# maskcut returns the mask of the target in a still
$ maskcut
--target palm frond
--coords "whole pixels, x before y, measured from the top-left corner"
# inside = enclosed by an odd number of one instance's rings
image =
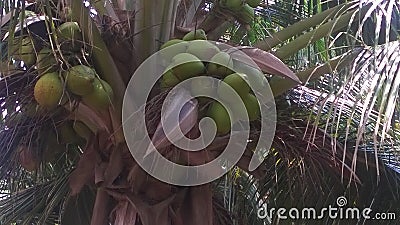
[[[67,196],[69,189],[67,182],[69,173],[63,173],[52,179],[54,180],[37,183],[33,186],[14,193],[10,193],[5,196],[3,196],[0,202],[0,213],[1,211],[0,221],[4,224],[21,223],[25,224],[29,223],[46,224],[54,224],[59,223],[59,216],[62,211],[62,204],[65,200],[65,196]]]

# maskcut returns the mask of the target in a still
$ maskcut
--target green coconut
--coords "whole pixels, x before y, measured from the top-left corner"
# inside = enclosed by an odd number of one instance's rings
[[[224,52],[220,52],[211,58],[210,62],[207,67],[207,73],[212,75],[216,75],[222,77],[224,77],[228,75],[233,73],[233,71],[229,68],[233,68],[233,60],[231,56],[228,53]]]
[[[257,91],[258,90],[265,90],[265,89],[267,85],[267,81],[263,72],[257,68],[243,63],[238,63],[236,67],[235,68],[242,73],[246,74],[250,83],[251,84],[253,89]]]
[[[170,46],[172,46],[176,44],[184,42],[183,40],[179,39],[173,39],[169,40],[162,45],[160,49],[162,49],[166,48]]]
[[[262,1],[263,0],[246,0],[246,3],[250,6],[254,8],[258,6],[259,6]]]
[[[87,105],[99,111],[109,109],[107,108],[111,105],[113,98],[113,91],[111,87],[106,81],[96,78],[93,83],[93,91],[89,94],[85,96],[83,96],[82,101]]]
[[[233,119],[232,119],[234,123],[240,120],[241,121],[249,120],[247,119],[248,117],[246,107],[241,104],[237,103],[235,104],[231,104],[229,105],[231,110],[232,110],[233,115]],[[239,101],[244,101],[242,100],[241,100]]]
[[[70,40],[82,41],[82,35],[81,30],[77,22],[66,22],[62,24],[58,27],[58,30],[61,38],[67,39]]]
[[[66,80],[68,90],[77,95],[83,96],[87,95],[93,91],[93,82],[96,78],[96,74],[95,70],[87,66],[83,65],[78,65],[68,69],[65,73],[64,76]]]
[[[248,80],[247,75],[240,73],[235,73],[224,77],[223,82],[230,86],[232,88],[233,88],[240,97],[247,95],[249,93],[250,89],[247,82],[246,81]],[[218,95],[224,100],[231,103],[236,103],[237,99],[233,97],[232,92],[229,91],[227,86],[221,84],[218,88]]]
[[[44,48],[38,53],[37,58],[37,69],[39,73],[39,74],[43,74],[51,72],[54,72],[57,68],[58,67],[57,65],[58,63],[54,55],[52,50],[48,48]]]
[[[191,31],[186,34],[182,39],[185,41],[200,40],[207,40],[207,36],[204,30],[202,29],[198,29]]]
[[[63,93],[63,87],[62,82],[59,77],[57,73],[47,73],[40,77],[39,79],[36,83],[34,89],[34,97],[38,104],[44,108],[48,109],[52,109],[56,107],[60,101],[62,97]]]
[[[216,87],[211,79],[193,79],[191,82],[191,91],[192,95],[197,96],[204,96],[206,97],[211,96],[215,93],[216,89]]]
[[[252,94],[248,93],[248,94],[240,98],[244,105],[244,109],[241,104],[230,104],[230,109],[232,110],[233,116],[233,121],[235,122],[240,120],[243,121],[253,121],[259,118],[260,114],[260,111],[259,104],[256,97]]]
[[[210,42],[205,40],[194,40],[187,43],[189,44],[186,52],[191,54],[195,56],[204,61],[208,61],[219,52],[219,48]]]
[[[172,68],[172,71],[175,76],[182,81],[189,78],[202,74],[205,72],[205,67],[203,63],[200,59],[193,55],[188,53],[181,53],[172,58],[172,62],[170,68]]]
[[[79,51],[82,47],[83,40],[81,30],[77,22],[65,22],[58,27],[58,32],[61,39],[65,43],[62,43],[62,49],[66,50]]]
[[[208,111],[208,116],[213,119],[216,125],[217,129],[217,134],[220,135],[224,135],[230,132],[231,127],[231,123],[228,111],[225,108],[221,103],[217,102],[213,102],[210,106],[209,110]]]
[[[246,110],[248,115],[249,121],[253,121],[259,118],[260,114],[261,114],[260,111],[259,104],[257,99],[254,95],[249,93],[249,94],[246,95],[242,97],[242,99],[246,108]]]
[[[170,69],[163,74],[161,81],[161,85],[163,88],[167,88],[172,87],[178,84],[180,81],[172,72]]]
[[[238,16],[240,21],[245,24],[251,24],[253,22],[255,15],[254,8],[252,8],[249,4],[245,4],[241,9]]]
[[[186,52],[187,46],[188,48],[187,42],[179,39],[171,39],[163,44],[160,49],[160,54],[164,60],[171,61],[173,57],[180,53],[182,53]],[[170,47],[172,48],[167,48]]]

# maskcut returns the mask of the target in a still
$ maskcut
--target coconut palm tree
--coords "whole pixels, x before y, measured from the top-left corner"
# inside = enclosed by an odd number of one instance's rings
[[[137,225],[224,224],[347,224],[370,223],[363,218],[346,220],[326,217],[319,220],[283,220],[275,214],[261,219],[257,214],[263,203],[271,207],[297,208],[312,207],[319,209],[335,204],[338,197],[345,195],[348,207],[371,208],[373,212],[400,213],[399,197],[400,163],[398,150],[399,128],[398,110],[400,3],[393,0],[365,1],[336,1],[302,0],[296,1],[174,0],[100,1],[56,0],[36,1],[7,0],[0,3],[2,10],[0,20],[1,55],[0,104],[2,112],[1,129],[0,177],[1,183],[0,224],[133,224]],[[276,131],[269,150],[257,170],[249,171],[249,165],[260,136],[260,120],[252,121],[248,145],[237,165],[221,178],[206,184],[190,187],[167,184],[147,174],[133,158],[123,131],[123,104],[125,92],[135,71],[170,39],[183,39],[189,32],[205,30],[207,39],[237,47],[253,60],[268,81],[275,99],[276,111]],[[220,136],[201,154],[190,153],[180,158],[179,148],[169,145],[160,146],[158,150],[186,165],[204,163],[220,155],[230,137]],[[158,83],[152,90],[145,106],[147,120],[145,125],[151,136],[156,134],[160,123],[160,109],[168,91]],[[200,103],[187,112],[188,116],[202,114]],[[197,118],[181,124],[196,128]],[[186,135],[196,137],[198,129],[189,129]],[[374,221],[374,223],[396,224],[395,220]],[[41,92],[40,85],[51,86],[51,91]],[[136,77],[139,83],[146,82],[147,76]],[[137,127],[132,135],[140,135],[141,130]],[[138,104],[134,98],[129,100],[132,105]],[[145,91],[137,87],[136,94]]]

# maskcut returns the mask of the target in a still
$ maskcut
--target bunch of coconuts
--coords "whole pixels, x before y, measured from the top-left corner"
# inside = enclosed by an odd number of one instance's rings
[[[40,136],[47,137],[42,146],[33,146],[29,144],[21,143],[18,148],[18,152],[21,166],[30,172],[37,169],[41,161],[54,161],[55,153],[66,151],[70,145],[82,145],[89,137],[93,135],[94,128],[89,128],[86,124],[81,121],[69,120],[59,113],[63,109],[58,105],[63,105],[69,100],[75,99],[82,102],[94,110],[99,111],[108,110],[113,100],[113,91],[109,84],[100,78],[93,67],[87,64],[80,63],[84,60],[77,59],[84,53],[82,34],[79,25],[75,22],[65,22],[56,28],[56,32],[51,38],[56,38],[60,48],[51,49],[49,43],[40,43],[35,37],[29,36],[17,36],[13,38],[8,51],[12,61],[23,62],[23,65],[30,71],[36,71],[38,77],[33,89],[33,99],[26,102],[18,102],[20,110],[12,115],[7,115],[8,120],[6,122],[9,128],[17,126],[24,119],[31,119],[38,116],[45,115],[51,115],[51,124],[43,124],[40,132],[46,132]],[[41,154],[45,158],[39,158]],[[37,153],[43,150],[42,154]]]
[[[193,95],[212,95],[217,94],[224,102],[230,104],[227,110],[220,102],[206,97],[198,97],[199,102],[206,105],[206,110],[199,114],[212,118],[216,124],[217,128],[217,135],[225,135],[229,133],[231,129],[231,119],[233,123],[245,120],[251,121],[258,120],[260,113],[259,102],[249,87],[248,82],[255,83],[260,86],[255,88],[263,88],[266,83],[264,75],[259,69],[250,66],[232,58],[230,54],[225,51],[221,51],[217,46],[210,42],[206,41],[207,37],[203,30],[199,29],[187,33],[182,39],[172,39],[168,41],[161,46],[162,51],[160,53],[162,58],[169,63],[160,80],[160,84],[161,88],[171,88],[183,81],[190,78],[201,76],[210,76],[219,79],[222,83],[217,84],[208,79],[194,79],[191,81],[190,88]],[[242,107],[238,107],[237,98],[232,97],[232,89],[239,95],[245,106],[245,112]],[[246,73],[233,72],[231,68],[242,68],[238,71],[246,71]],[[229,117],[228,109],[234,114],[232,118]]]
[[[105,81],[99,78],[95,70],[92,68],[85,65],[77,65],[71,67],[62,73],[62,75],[57,71],[44,73],[37,81],[34,88],[34,95],[35,99],[40,106],[49,110],[53,109],[67,100],[64,90],[64,81],[71,97],[72,96],[79,97],[85,104],[96,110],[107,110],[110,105],[113,98],[113,91],[109,84]]]
[[[219,2],[219,6],[228,10],[232,12],[232,13],[238,21],[244,24],[250,24],[253,20],[255,15],[254,8],[256,8],[261,2],[261,0],[220,0]]]
[[[83,46],[82,35],[79,26],[76,22],[65,22],[57,28],[56,36],[60,44],[61,53],[55,51],[50,48],[44,47],[39,51],[35,47],[34,39],[30,37],[15,37],[11,48],[10,55],[16,60],[22,61],[28,67],[34,66],[39,76],[34,88],[34,97],[39,106],[48,110],[53,110],[60,104],[65,103],[67,94],[64,90],[65,83],[69,95],[81,99],[87,105],[96,110],[106,110],[110,104],[113,97],[113,92],[109,84],[103,80],[99,78],[95,70],[91,67],[77,63],[67,63],[69,68],[60,68],[59,61],[60,55],[73,55],[80,52]]]

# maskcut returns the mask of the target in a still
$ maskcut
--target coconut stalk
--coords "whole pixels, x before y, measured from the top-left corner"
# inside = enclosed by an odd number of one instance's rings
[[[334,20],[332,20],[320,26],[314,30],[308,32],[285,45],[279,48],[275,53],[276,56],[281,59],[285,59],[298,52],[298,51],[328,35],[329,34],[340,30],[348,26],[351,19],[355,15],[355,11],[351,11],[347,13]]]
[[[157,21],[160,21],[160,26],[158,38],[159,41],[157,47],[157,51],[161,45],[167,41],[173,36],[174,32],[175,25],[176,19],[176,14],[179,2],[174,0],[169,0],[167,1],[161,1],[162,5],[163,12],[159,18],[157,18]]]
[[[338,31],[348,26],[352,20],[357,14],[361,16],[366,12],[367,12],[370,7],[365,7],[359,12],[355,10],[352,10],[344,14],[339,17],[321,25],[314,30],[308,32],[285,45],[278,49],[275,53],[276,56],[281,59],[285,59],[289,57],[305,47],[319,40],[324,37],[330,33]],[[344,61],[344,57],[348,56],[347,54],[340,56],[336,57],[325,64],[321,66],[314,67],[298,73],[297,75],[302,82],[304,83],[317,78],[325,74],[332,72],[332,68],[336,68],[340,65],[345,65],[348,59],[352,59],[352,57],[347,58]],[[287,79],[283,79],[278,77],[273,77],[270,82],[270,85],[275,97],[279,96],[297,85],[292,81]],[[285,29],[286,30],[290,30],[290,27]],[[350,55],[354,56],[353,54]]]
[[[160,45],[164,42],[170,39],[172,32],[173,34],[174,28],[175,20],[170,18],[175,18],[176,11],[179,1],[175,0],[158,1],[154,0],[137,0],[135,6],[136,12],[134,20],[135,25],[134,28],[134,43],[136,55],[135,64],[139,65],[150,56],[157,51]],[[159,9],[161,13],[154,13],[154,9]]]
[[[96,26],[90,18],[87,8],[83,6],[83,2],[78,0],[71,0],[72,18],[75,22],[76,20],[80,26],[84,40],[90,40],[93,45],[92,53],[94,61],[94,66],[100,77],[110,84],[113,90],[115,96],[114,97],[113,110],[111,110],[114,133],[116,143],[123,143],[125,140],[121,127],[122,117],[122,104],[125,88],[126,88],[122,78],[101,36],[99,31]]]
[[[347,53],[340,56],[334,58],[325,63],[325,64],[306,69],[306,70],[296,73],[297,76],[303,84],[316,79],[335,70],[347,65],[351,61],[352,61],[357,54],[353,52],[352,54]],[[297,86],[299,84],[294,81],[290,79],[283,78],[276,76],[271,79],[269,84],[273,93],[274,97],[276,97]]]
[[[133,62],[136,68],[145,60],[157,51],[158,51],[160,45],[169,40],[174,30],[175,19],[171,20],[171,18],[175,18],[176,11],[179,1],[175,0],[167,0],[162,2],[155,0],[137,0],[135,6],[134,32],[135,36],[134,37],[135,57],[133,58]],[[146,92],[148,90],[143,90],[142,85],[136,85],[136,87],[133,91],[133,95],[138,95]],[[140,74],[138,78],[139,83],[146,83],[151,82],[146,74]],[[153,13],[156,7],[161,13]]]
[[[354,3],[344,3],[324,11],[313,16],[309,18],[304,19],[276,33],[272,34],[272,36],[265,39],[256,43],[254,46],[263,50],[268,51],[280,44],[297,35],[309,29],[327,21],[333,18],[337,15],[347,10],[356,4]]]
[[[156,35],[154,27],[155,23],[155,17],[153,14],[153,9],[158,8],[154,0],[137,0],[135,6],[136,12],[134,22],[134,43],[136,55],[137,56],[133,59],[136,60],[135,65],[139,65],[147,58],[156,51],[156,45],[155,41]]]

